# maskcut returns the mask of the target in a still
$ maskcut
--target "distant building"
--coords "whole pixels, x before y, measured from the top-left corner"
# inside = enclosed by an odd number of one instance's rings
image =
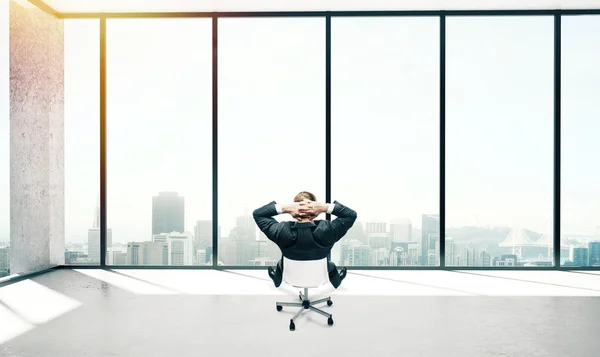
[[[366,245],[362,245],[357,247],[353,247],[350,255],[351,261],[350,265],[355,266],[369,266],[371,261],[371,250],[370,246]]]
[[[198,220],[194,228],[194,247],[196,250],[205,248],[208,246],[212,245],[213,231],[212,220]],[[218,231],[218,235],[217,239],[221,237],[221,228],[219,225]]]
[[[439,215],[435,214],[422,214],[421,240],[421,258],[420,262],[423,267],[429,265],[429,252],[430,248],[429,241],[430,235],[437,235],[439,241],[440,228],[439,219]]]
[[[206,254],[206,250],[204,249],[200,249],[196,250],[196,262],[195,260],[196,265],[206,265],[207,263]]]
[[[372,264],[371,255],[371,247],[357,240],[342,240],[341,247],[341,265],[354,266],[369,266]]]
[[[445,240],[446,247],[445,258],[445,265],[450,267],[454,266],[458,266],[457,257],[458,252],[457,251],[458,247],[456,241],[455,243],[452,237],[446,237]]]
[[[277,264],[278,260],[267,258],[255,258],[257,259],[250,260],[250,266],[273,266]]]
[[[193,235],[189,232],[185,232],[181,233],[177,232],[172,232],[167,235],[168,255],[168,265],[180,266],[185,265],[193,265],[194,260]]]
[[[588,266],[596,266],[600,265],[600,241],[593,241],[589,243],[588,244]]]
[[[371,248],[371,260],[370,265],[373,266],[388,266],[389,264],[389,251],[391,251],[387,248],[377,248],[375,249]]]
[[[234,229],[236,230],[237,236],[236,238],[242,240],[256,241],[257,237],[256,234],[257,228],[256,224],[252,215],[244,215],[236,217],[236,225]]]
[[[127,265],[127,252],[120,251],[116,250],[109,250],[107,253],[107,264],[110,265]]]
[[[491,257],[489,253],[487,251],[483,250],[479,253],[479,255],[480,263],[482,267],[487,267],[491,266]]]
[[[152,237],[152,242],[159,243],[165,243],[167,242],[168,234],[166,233],[162,233],[160,234],[153,234]]]
[[[493,260],[493,266],[506,267],[512,267],[517,266],[518,262],[518,258],[517,255],[513,254],[505,254],[507,255],[502,255],[499,257],[495,257]]]
[[[80,259],[84,258],[85,255],[83,251],[77,250],[65,250],[65,264],[69,265],[70,264],[75,264],[79,263]]]
[[[428,259],[427,262],[427,266],[440,266],[440,261],[439,257],[440,257],[439,251],[440,243],[439,237],[439,233],[429,233],[427,239],[427,243],[428,247],[427,252]]]
[[[10,247],[4,247],[0,248],[0,277],[5,276],[10,274]]]
[[[152,207],[152,235],[171,232],[184,232],[184,222],[185,202],[183,196],[179,196],[177,192],[160,192],[158,196],[153,196]]]
[[[101,239],[100,228],[89,228],[88,231],[88,257],[90,261],[96,263],[100,263],[100,241]],[[106,233],[107,247],[109,249],[112,245],[112,229],[108,228]]]
[[[88,259],[93,263],[100,263],[100,243],[101,239],[100,224],[100,203],[98,197],[97,201],[92,228],[88,229]],[[106,244],[107,248],[112,247],[112,229],[107,228],[106,235]]]
[[[584,247],[571,247],[569,255],[569,259],[573,264],[575,266],[581,266],[583,267],[588,266],[588,248]]]
[[[168,265],[169,261],[169,248],[167,242],[131,242],[127,244],[127,265],[155,265],[159,266],[164,265]]]
[[[410,264],[408,264],[409,258],[409,242],[392,242],[388,260],[389,262],[389,266],[406,266]]]
[[[366,231],[367,235],[371,233],[387,233],[387,226],[386,222],[374,221],[369,221],[371,222],[366,222]]]
[[[368,240],[368,245],[372,248],[370,249],[375,249],[384,248],[389,250],[391,246],[391,241],[387,232],[371,232],[367,234]]]
[[[391,220],[390,227],[390,238],[392,242],[408,242],[412,241],[412,224],[410,220],[406,218],[396,218]]]
[[[476,258],[475,250],[469,245],[464,250],[464,252],[461,258],[462,258],[462,266],[464,266],[471,267],[476,266],[476,261],[475,256]]]
[[[207,246],[204,250],[205,251],[206,263],[211,263],[212,261],[212,244],[211,246]]]

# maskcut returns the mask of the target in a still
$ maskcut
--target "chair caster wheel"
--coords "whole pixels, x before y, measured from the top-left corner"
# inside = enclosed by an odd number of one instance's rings
[[[295,329],[295,325],[293,321],[294,320],[290,320],[290,323],[289,327],[290,331],[294,331]]]
[[[276,307],[277,311],[282,311],[282,307],[283,308],[281,305],[277,305]]]
[[[332,306],[333,305],[333,301],[332,300],[328,300],[327,303],[328,306]]]
[[[328,321],[328,325],[331,326],[332,326],[334,322],[332,318],[333,317],[329,317],[327,323]]]

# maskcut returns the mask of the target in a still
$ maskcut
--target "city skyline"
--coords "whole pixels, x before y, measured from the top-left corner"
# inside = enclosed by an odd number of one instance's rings
[[[342,240],[333,246],[331,258],[336,264],[355,266],[440,266],[440,245],[439,215],[421,214],[426,230],[416,229],[408,218],[397,218],[387,221],[381,219],[357,221]],[[446,228],[446,266],[552,266],[554,260],[551,235],[532,231],[524,227],[487,227],[496,232],[490,237],[483,227]],[[186,261],[185,265],[210,265],[212,260],[212,220],[196,220],[193,232],[187,230],[153,234],[149,238],[123,241],[112,244],[112,228],[108,232],[107,265],[127,265],[131,258],[135,265],[177,265],[170,262]],[[236,215],[236,224],[227,235],[219,233],[219,265],[274,265],[280,256],[281,251],[260,232],[251,214]],[[586,237],[578,236],[564,237],[561,249],[561,264],[568,266],[600,265],[600,228],[595,235]],[[99,233],[97,227],[100,218],[98,202],[93,226],[88,233],[88,255],[83,244],[68,241],[68,264],[98,264],[99,251],[92,255],[91,248],[99,249]],[[189,239],[186,248],[178,253],[172,253],[171,237]],[[153,207],[157,202],[156,198],[173,199],[182,202],[186,199],[175,192],[160,192],[153,197]],[[170,204],[171,212],[157,212],[161,216],[175,217],[184,214],[184,210]],[[480,235],[470,238],[464,236],[464,230],[471,231],[479,228]],[[275,216],[278,221],[294,220],[288,213]],[[152,255],[156,257],[145,263],[144,257]],[[184,260],[173,256],[190,255]],[[155,248],[159,250],[154,253],[148,253]],[[135,246],[135,254],[130,250]]]
[[[422,221],[426,223],[426,230],[415,229],[409,219],[375,220],[357,221],[347,234],[332,250],[332,260],[337,263],[347,265],[420,266],[439,266],[439,215],[422,214]],[[523,265],[527,266],[552,265],[552,236],[515,227],[493,227],[506,229],[499,242],[492,238],[471,240],[460,236],[446,237],[447,253],[447,266],[482,266],[503,265],[510,266]],[[251,215],[245,214],[236,216],[236,226],[226,235],[219,234],[219,264],[230,265],[254,265],[261,259],[263,265],[274,264],[280,256],[280,250],[259,231]],[[170,242],[171,237],[188,237],[189,244],[184,253],[194,257],[187,259],[186,265],[208,264],[212,258],[212,220],[197,220],[193,233],[189,231],[175,231],[152,234],[151,238],[132,240],[112,245],[112,229],[108,233],[108,264],[124,264],[130,257],[132,244],[149,250],[151,242]],[[568,265],[581,264],[583,253],[587,257],[588,246],[600,242],[598,231],[596,236],[581,240],[570,239],[568,245],[561,247],[561,262]],[[99,219],[99,210],[97,205],[94,227],[88,231],[88,249],[98,249],[99,237],[97,226]],[[168,198],[183,202],[184,198],[176,192],[163,193],[154,197],[153,206],[157,197]],[[180,209],[171,205],[172,212],[158,212],[160,216],[184,215]],[[590,265],[600,258],[600,250],[590,252]],[[93,258],[90,250],[84,263],[97,262],[98,258]],[[166,257],[172,257],[170,243],[164,246]],[[275,217],[280,221],[291,219],[291,215],[282,214]],[[166,258],[160,259],[160,254],[157,250],[158,258],[154,265],[171,260]],[[85,252],[76,254],[70,263],[77,263],[79,256]],[[450,233],[456,234],[456,228],[449,228]],[[348,248],[352,253],[348,261]],[[470,229],[478,227],[462,227],[461,229]],[[77,247],[75,242],[68,247]]]

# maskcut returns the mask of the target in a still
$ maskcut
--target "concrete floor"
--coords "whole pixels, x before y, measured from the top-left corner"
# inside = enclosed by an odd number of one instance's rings
[[[275,289],[264,271],[129,270],[62,269],[0,288],[0,356],[77,356],[169,356],[314,356],[325,353],[329,356],[471,356],[475,357],[498,356],[598,356],[600,323],[600,272],[492,271],[449,272],[445,271],[352,271],[338,291],[328,285],[316,291],[316,295],[331,294],[335,305],[326,309],[333,314],[335,325],[329,328],[324,317],[314,313],[303,316],[296,324],[296,332],[289,331],[288,324],[296,309],[276,312],[275,301],[295,301],[298,290],[287,287]]]

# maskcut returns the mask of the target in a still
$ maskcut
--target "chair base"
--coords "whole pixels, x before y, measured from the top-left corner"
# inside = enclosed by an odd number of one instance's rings
[[[333,303],[330,297],[322,298],[314,301],[310,301],[308,297],[308,290],[306,287],[304,290],[304,295],[301,291],[299,294],[299,298],[302,302],[276,302],[277,311],[281,311],[284,306],[291,307],[300,307],[300,309],[290,321],[290,325],[289,327],[291,331],[295,331],[295,325],[294,321],[306,310],[316,312],[328,318],[328,325],[332,326],[334,322],[331,314],[324,311],[315,307],[315,305],[326,302],[328,306],[331,306]]]

